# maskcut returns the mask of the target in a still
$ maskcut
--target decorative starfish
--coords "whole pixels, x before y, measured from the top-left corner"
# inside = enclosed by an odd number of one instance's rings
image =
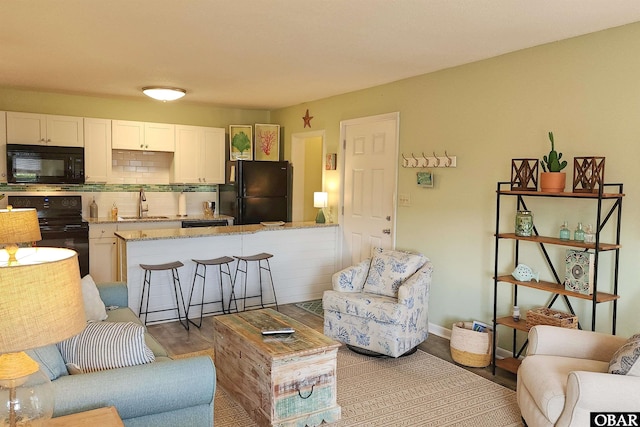
[[[313,120],[313,116],[309,116],[309,109],[307,109],[306,112],[305,116],[301,117],[304,121],[304,128],[308,127],[311,128],[311,124],[310,122],[312,118]]]

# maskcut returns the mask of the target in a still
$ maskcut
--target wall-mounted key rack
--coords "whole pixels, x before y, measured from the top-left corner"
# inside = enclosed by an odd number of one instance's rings
[[[416,156],[412,152],[410,156],[402,155],[402,167],[407,168],[447,168],[456,167],[456,156],[449,156],[445,150],[445,156],[438,156],[434,151],[432,156],[425,156],[424,151],[418,156]]]

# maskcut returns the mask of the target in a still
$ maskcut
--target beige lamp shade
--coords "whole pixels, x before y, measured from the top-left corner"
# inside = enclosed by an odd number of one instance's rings
[[[2,209],[0,212],[0,245],[12,244],[30,242],[42,241],[37,215],[36,209]]]
[[[314,207],[317,208],[322,208],[327,207],[328,199],[328,193],[326,192],[314,192]]]
[[[77,252],[68,249],[43,247],[39,248],[21,248],[17,262],[9,262],[6,255],[0,262],[0,354],[18,352],[58,342],[80,333],[86,325]]]

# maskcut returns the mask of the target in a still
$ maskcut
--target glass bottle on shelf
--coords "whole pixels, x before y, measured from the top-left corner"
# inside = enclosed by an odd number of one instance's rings
[[[518,236],[523,236],[527,237],[532,236],[533,224],[533,216],[531,211],[525,210],[518,210],[516,214],[515,223],[515,234]]]
[[[571,233],[570,232],[567,221],[564,221],[563,225],[561,226],[559,234],[559,238],[562,240],[570,240]]]
[[[587,243],[594,243],[595,241],[595,235],[593,231],[593,228],[591,224],[588,224],[585,229],[584,238],[584,242]]]
[[[582,224],[583,223],[579,222],[575,231],[574,232],[574,240],[580,242],[584,242],[585,240],[585,233],[583,229]]]
[[[514,304],[513,309],[512,316],[513,320],[517,322],[518,321],[520,320],[520,311],[518,306]]]

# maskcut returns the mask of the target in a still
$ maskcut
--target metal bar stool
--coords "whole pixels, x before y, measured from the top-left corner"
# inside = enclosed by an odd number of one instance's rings
[[[224,303],[223,274],[227,276],[232,289],[231,275],[229,263],[234,262],[233,258],[226,256],[207,260],[200,260],[192,259],[192,261],[196,263],[192,286],[189,298],[189,303],[186,310],[188,322],[199,328],[201,327],[204,314],[227,313]],[[207,302],[204,301],[206,282],[206,276],[207,266],[218,266],[220,293],[220,299]],[[199,276],[202,280],[202,291],[200,303],[192,303],[194,291],[196,284],[196,280]],[[191,307],[197,307],[200,306],[200,320],[198,324],[191,320],[188,315]],[[215,304],[219,303],[221,307],[221,311],[215,311],[204,313],[204,305]],[[223,266],[227,266],[227,271],[223,271]]]
[[[262,274],[262,269],[268,272],[272,288],[274,301],[268,304],[275,304],[277,310],[279,311],[275,289],[268,259],[274,256],[268,253],[259,253],[259,254],[248,256],[233,256],[238,260],[232,286],[232,291],[231,298],[229,302],[229,313],[231,310],[231,303],[233,302],[236,306],[236,311],[238,311],[237,304],[237,299],[235,295],[235,285],[237,282],[237,276],[238,272],[244,273],[244,290],[242,299],[243,301],[243,311],[248,308],[261,306],[260,307],[264,308]],[[259,285],[260,287],[259,292],[261,293],[254,295],[247,295],[246,286],[247,288],[247,278],[248,262],[258,262]],[[246,304],[246,298],[260,298],[260,304],[256,304],[248,306]],[[263,260],[266,264],[266,268],[263,264]],[[240,265],[244,262],[243,266]]]
[[[144,325],[147,325],[148,314],[169,311],[177,310],[178,316],[178,320],[185,329],[189,330],[189,324],[179,277],[178,268],[184,265],[181,261],[176,261],[163,264],[152,265],[146,264],[140,264],[140,267],[145,271],[139,312],[139,316],[144,315]],[[149,311],[149,305],[151,282],[151,275],[152,271],[166,271],[171,270],[173,282],[174,292],[176,300],[176,306],[172,308]],[[180,303],[185,314],[184,322],[182,319],[180,313]],[[146,301],[145,312],[142,309],[145,297],[146,293]],[[162,319],[163,320],[173,320],[176,318]]]

